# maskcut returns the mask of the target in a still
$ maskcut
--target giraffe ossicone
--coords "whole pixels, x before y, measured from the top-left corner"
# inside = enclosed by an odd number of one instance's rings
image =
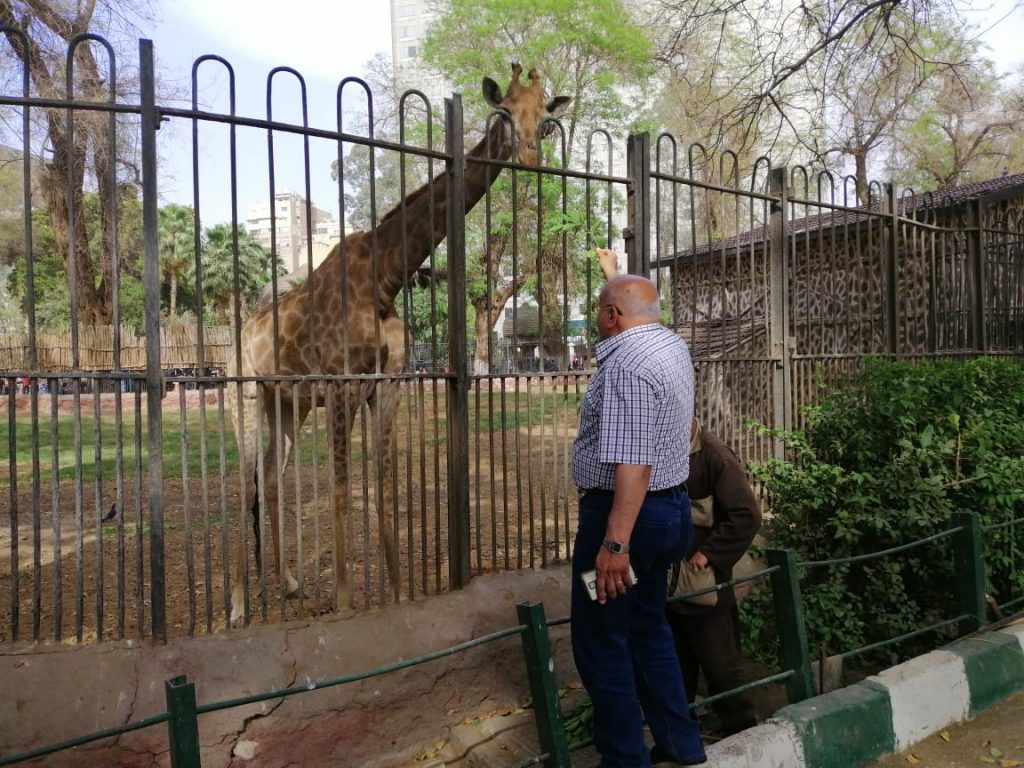
[[[447,178],[443,173],[411,193],[382,219],[373,232],[357,232],[346,236],[304,282],[250,315],[241,331],[241,367],[230,372],[244,381],[229,384],[229,395],[242,472],[245,510],[251,510],[259,553],[261,485],[270,521],[275,571],[283,594],[294,597],[301,588],[286,562],[283,541],[283,505],[279,503],[279,485],[296,435],[313,407],[325,404],[333,467],[334,609],[349,606],[346,529],[349,506],[350,431],[363,403],[369,404],[376,436],[382,502],[375,505],[390,583],[396,602],[400,596],[400,577],[395,533],[388,511],[394,509],[394,422],[400,396],[397,384],[386,377],[406,370],[406,330],[393,305],[398,294],[447,234],[448,211]],[[465,208],[467,212],[480,200],[501,172],[501,166],[472,160],[486,159],[507,161],[514,155],[521,164],[537,165],[540,139],[565,111],[572,99],[560,96],[545,102],[541,76],[535,68],[528,72],[529,85],[521,81],[522,66],[513,63],[511,80],[505,92],[488,76],[481,82],[485,100],[504,117],[492,120],[481,142],[468,152],[465,175]],[[231,603],[231,625],[241,622],[247,614],[244,535],[236,544]],[[261,380],[265,377],[341,376],[379,373],[386,378],[338,381]],[[263,424],[270,425],[262,465],[257,460]]]

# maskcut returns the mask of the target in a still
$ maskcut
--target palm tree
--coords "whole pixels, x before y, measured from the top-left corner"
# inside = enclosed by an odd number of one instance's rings
[[[216,313],[218,323],[228,324],[235,294],[236,278],[235,264],[236,236],[229,224],[220,224],[206,230],[203,247],[202,278],[202,295]],[[263,287],[270,281],[271,255],[252,234],[240,228],[237,232],[237,282],[239,298],[244,310],[253,306]],[[281,264],[278,258],[278,269],[281,274]]]
[[[171,204],[159,209],[160,267],[162,275],[168,284],[169,294],[169,303],[168,316],[173,319],[177,314],[178,289],[180,277],[194,273],[195,255],[195,217],[192,207]]]

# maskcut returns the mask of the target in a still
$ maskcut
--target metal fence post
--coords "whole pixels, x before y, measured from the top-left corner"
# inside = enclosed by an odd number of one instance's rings
[[[790,246],[788,234],[789,226],[789,187],[787,179],[787,170],[785,166],[772,169],[769,175],[770,194],[777,199],[771,202],[769,220],[770,252],[770,283],[768,287],[770,294],[769,351],[775,363],[771,372],[772,426],[789,430],[793,429],[793,407],[791,402],[792,358],[793,350],[790,343],[791,328],[790,305]],[[777,437],[773,442],[773,455],[779,458],[785,457],[785,446]]]
[[[883,264],[885,272],[885,303],[886,307],[885,326],[886,343],[888,352],[898,359],[905,350],[900,347],[900,293],[899,289],[900,269],[900,235],[899,202],[896,186],[890,183],[885,185],[886,191],[886,198],[884,202],[889,214],[886,232],[888,239],[887,246],[883,251]]]
[[[627,175],[629,179],[627,190],[627,228],[623,231],[627,260],[627,271],[631,274],[636,274],[648,277],[650,270],[650,157],[650,134],[646,132],[638,134],[630,134],[627,139]]]
[[[468,422],[469,376],[467,364],[465,230],[466,199],[463,108],[460,95],[454,94],[445,100],[446,116],[446,150],[451,158],[446,169],[448,176],[448,227],[447,240],[449,308],[449,359],[452,375],[445,380],[448,414],[448,485],[449,507],[448,518],[449,580],[452,588],[461,588],[470,582],[470,548],[469,431]]]
[[[201,768],[201,762],[195,692],[195,684],[187,682],[187,677],[183,675],[165,681],[165,695],[170,718],[168,722],[171,768]]]
[[[535,715],[535,719],[541,750],[548,755],[547,765],[557,768],[567,768],[571,765],[566,734],[559,699],[554,667],[543,604],[519,603],[517,607],[518,622],[526,626],[526,630],[521,636]]]
[[[952,524],[956,529],[953,538],[954,572],[954,595],[957,615],[967,614],[968,618],[959,622],[958,631],[961,636],[977,630],[986,620],[984,550],[981,524],[976,514],[965,512],[955,512],[952,516]]]
[[[150,539],[151,613],[153,638],[166,641],[166,590],[164,548],[162,399],[165,395],[161,359],[160,307],[161,284],[158,242],[158,203],[156,135],[160,122],[155,100],[155,72],[152,40],[141,39],[140,44],[140,82],[144,259],[143,274],[146,340],[146,377],[148,449]]]
[[[771,573],[771,581],[775,618],[780,640],[780,661],[784,670],[793,671],[792,675],[787,681],[788,698],[791,704],[814,696],[811,669],[801,595],[795,557],[791,550],[767,549],[767,557],[769,565],[778,569]]]

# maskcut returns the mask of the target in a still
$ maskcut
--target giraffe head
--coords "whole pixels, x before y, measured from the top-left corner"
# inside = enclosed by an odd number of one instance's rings
[[[527,165],[537,165],[539,153],[539,139],[554,131],[554,125],[546,121],[550,118],[557,118],[563,114],[571,101],[571,97],[559,96],[545,102],[541,76],[535,67],[528,72],[529,85],[524,85],[520,79],[522,68],[519,63],[512,63],[512,79],[504,94],[496,82],[489,77],[485,77],[482,84],[484,97],[493,108],[508,115],[514,131],[514,144],[517,161]]]

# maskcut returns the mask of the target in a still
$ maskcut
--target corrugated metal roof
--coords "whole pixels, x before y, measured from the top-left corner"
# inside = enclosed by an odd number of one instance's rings
[[[1005,192],[1019,188],[1018,192],[1024,196],[1024,173],[1018,173],[917,195],[905,195],[898,200],[900,214],[906,216],[919,212],[944,210],[969,201],[998,192]],[[854,209],[828,210],[821,213],[789,221],[787,225],[790,235],[849,226],[877,217],[882,211],[884,201],[874,201],[871,206]],[[739,249],[757,247],[763,244],[769,237],[769,227],[761,226],[731,237],[712,241],[693,250],[684,250],[658,260],[653,266],[671,266],[675,260],[697,258],[723,252],[734,252]]]

